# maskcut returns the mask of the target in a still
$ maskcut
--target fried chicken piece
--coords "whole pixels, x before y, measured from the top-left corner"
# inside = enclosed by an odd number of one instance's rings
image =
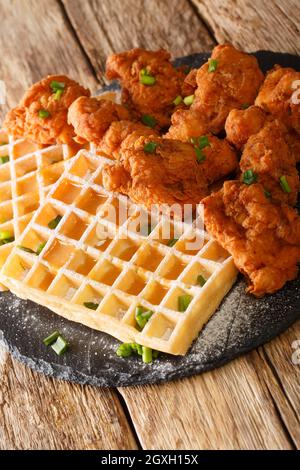
[[[122,100],[128,107],[136,112],[138,117],[147,114],[153,116],[158,122],[159,127],[168,127],[170,124],[170,116],[174,109],[173,101],[177,96],[181,94],[181,89],[185,76],[181,69],[177,69],[170,63],[170,54],[165,50],[161,49],[157,51],[149,51],[138,48],[125,52],[112,55],[107,59],[106,68],[106,75],[109,80],[115,79],[120,80],[122,87]],[[155,79],[155,83],[148,85],[141,83],[141,75],[144,72]]]
[[[226,118],[232,109],[239,108],[246,104],[251,105],[254,101],[264,77],[259,67],[255,57],[239,51],[230,45],[220,45],[215,47],[212,53],[211,59],[198,70],[196,78],[197,86],[193,103],[188,110],[184,110],[180,109],[173,114],[172,119],[172,124],[166,137],[188,141],[191,137],[210,132],[217,134],[224,128]]]
[[[300,134],[300,107],[299,103],[293,103],[292,97],[295,92],[295,88],[298,80],[298,89],[299,87],[300,73],[291,68],[284,68],[277,65],[267,73],[266,78],[260,90],[255,102],[256,105],[261,107],[265,110],[281,120],[288,128],[293,130]]]
[[[204,220],[207,231],[231,254],[238,269],[247,276],[249,283],[248,291],[258,297],[268,293],[273,293],[282,288],[285,283],[296,278],[298,273],[297,265],[300,261],[300,218],[296,210],[283,203],[276,203],[265,197],[263,185],[255,184],[248,186],[236,181],[226,181],[222,190],[209,196],[202,201],[204,208]]]
[[[257,106],[252,106],[244,110],[235,109],[230,112],[226,120],[225,127],[227,138],[238,150],[242,150],[249,138],[253,135],[257,134],[264,126],[268,122],[275,120],[274,116],[267,113],[261,108]],[[294,155],[297,162],[300,162],[300,136],[295,131],[287,130],[285,137],[286,141],[289,146],[291,151]]]
[[[113,121],[130,120],[130,113],[126,108],[109,100],[82,96],[72,103],[69,109],[68,116],[68,121],[74,128],[76,136],[75,140],[80,143],[90,142],[99,147],[104,135]]]
[[[268,118],[268,114],[264,112],[264,110],[256,106],[252,106],[247,109],[243,110],[239,109],[235,109],[231,110],[226,120],[225,124],[225,128],[226,134],[228,141],[234,145],[239,150],[243,148],[251,136],[257,134],[261,129],[264,125]]]
[[[127,194],[134,202],[142,204],[149,208],[154,204],[191,204],[196,205],[202,198],[208,194],[208,185],[214,181],[223,177],[235,169],[237,164],[236,154],[226,141],[222,141],[210,135],[210,145],[203,149],[202,161],[198,163],[196,151],[192,144],[177,141],[154,136],[147,137],[132,133],[122,143],[118,157],[118,164],[105,167],[103,174],[103,181],[106,189]],[[150,151],[146,150],[150,145]]]
[[[51,145],[57,143],[73,144],[74,131],[72,126],[68,124],[67,119],[68,108],[79,96],[90,96],[90,91],[84,88],[76,82],[63,75],[53,75],[47,77],[36,83],[26,92],[19,106],[11,110],[7,115],[3,125],[7,132],[17,138],[24,137],[36,143],[43,145]]]
[[[266,123],[262,129],[256,134],[250,137],[245,146],[240,163],[240,168],[243,173],[248,170],[253,171],[256,176],[258,181],[263,185],[265,190],[270,192],[273,200],[283,201],[291,205],[296,204],[299,187],[299,176],[297,171],[295,158],[286,141],[286,128],[279,120],[275,120]]]
[[[193,95],[195,91],[197,88],[197,79],[196,81],[197,75],[197,69],[192,69],[186,76],[183,82],[182,87],[181,94],[186,97],[187,96]]]

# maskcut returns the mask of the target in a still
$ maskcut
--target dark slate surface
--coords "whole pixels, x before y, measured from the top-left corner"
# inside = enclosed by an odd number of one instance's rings
[[[173,357],[162,354],[152,365],[145,365],[137,358],[120,359],[114,354],[119,342],[106,334],[91,330],[81,325],[70,322],[42,307],[29,301],[19,299],[9,292],[0,293],[0,338],[14,357],[36,370],[45,374],[71,381],[101,386],[121,386],[162,382],[195,374],[218,367],[238,356],[270,340],[283,331],[300,317],[300,286],[299,279],[287,284],[280,292],[259,300],[245,293],[245,282],[241,278],[224,300],[219,309],[206,326],[185,357]],[[268,70],[276,63],[300,69],[300,58],[286,54],[281,54],[261,51],[256,54],[263,69]],[[41,340],[57,328],[71,343],[70,349],[63,357],[58,357],[51,349],[44,346]],[[210,54],[197,54],[176,60],[176,64],[200,66]]]

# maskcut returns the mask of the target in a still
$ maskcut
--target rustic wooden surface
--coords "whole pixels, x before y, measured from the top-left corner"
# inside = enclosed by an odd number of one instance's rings
[[[300,449],[300,366],[292,364],[293,342],[300,339],[300,322],[283,335],[270,343],[220,369],[192,378],[163,385],[104,390],[87,386],[83,387],[46,378],[15,362],[4,350],[0,348],[0,449],[135,449],[139,447],[146,449]],[[245,0],[241,2],[234,0],[113,0],[0,0],[1,19],[0,42],[2,53],[0,64],[1,77],[7,85],[7,106],[1,106],[1,116],[16,103],[27,86],[47,73],[67,73],[94,90],[105,82],[103,72],[107,54],[140,45],[149,48],[166,47],[176,56],[212,49],[217,42],[229,41],[246,50],[267,49],[300,53],[300,11],[297,0]]]

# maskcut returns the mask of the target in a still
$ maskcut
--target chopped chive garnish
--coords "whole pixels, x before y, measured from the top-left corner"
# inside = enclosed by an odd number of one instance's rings
[[[96,310],[97,310],[97,309],[99,305],[98,303],[88,302],[84,302],[84,306],[89,309]]]
[[[38,114],[40,118],[44,119],[49,117],[50,116],[50,112],[49,111],[45,109],[40,109],[42,110],[39,110]]]
[[[186,97],[183,100],[183,101],[186,106],[190,106],[193,103],[194,99],[194,95],[190,95]]]
[[[142,123],[148,127],[153,128],[156,126],[157,122],[157,120],[152,116],[147,114],[143,114],[141,118]]]
[[[57,92],[58,90],[63,91],[65,87],[65,83],[64,82],[52,81],[51,80],[50,87],[51,88],[53,92]]]
[[[284,176],[284,175],[280,177],[280,183],[282,190],[286,193],[291,193],[291,187],[290,187],[288,182],[286,176]]]
[[[144,145],[144,152],[152,154],[156,152],[156,149],[158,145],[156,142],[149,142]]]
[[[203,149],[210,146],[210,144],[208,136],[203,135],[198,138],[198,145],[200,149]]]
[[[3,156],[1,156],[0,159],[0,163],[3,164],[7,163],[9,160],[9,156],[7,155]]]
[[[197,282],[202,288],[205,285],[206,281],[206,280],[200,273],[197,277]]]
[[[65,353],[69,346],[66,340],[60,335],[59,335],[57,339],[54,343],[51,344],[51,348],[55,351],[57,355],[61,355]]]
[[[173,101],[174,106],[178,106],[183,100],[182,96],[180,95],[178,95]]]
[[[269,191],[265,189],[264,192],[266,198],[270,199],[272,195],[271,196],[271,192],[269,192]]]
[[[54,332],[44,339],[43,342],[46,346],[49,346],[55,342],[60,335],[61,334],[57,331],[54,331]]]
[[[147,86],[153,86],[156,82],[156,78],[150,74],[146,68],[145,68],[141,70],[140,75],[140,83]]]
[[[144,363],[151,363],[152,361],[152,349],[148,347],[142,346],[142,359]]]
[[[208,71],[209,73],[214,72],[217,70],[218,65],[218,61],[215,59],[210,59],[209,62]]]
[[[167,246],[172,247],[177,243],[178,239],[174,238],[170,240],[169,241],[167,244]]]
[[[245,103],[241,105],[241,109],[246,109],[250,107],[250,104],[246,103]]]
[[[57,101],[59,101],[64,91],[65,90],[59,89],[55,92],[54,100],[55,99]]]
[[[36,252],[37,255],[39,255],[42,251],[44,248],[46,244],[46,242],[42,242],[42,243],[38,245]]]
[[[258,177],[257,176],[252,169],[251,169],[244,171],[242,179],[245,184],[250,185],[256,182]]]
[[[136,308],[135,315],[135,319],[138,325],[142,330],[153,314],[153,311],[149,310],[147,310],[144,308],[140,306],[139,306],[137,307]]]
[[[192,300],[192,296],[188,294],[186,294],[178,297],[178,311],[181,312],[185,312],[187,309],[189,305]]]
[[[117,356],[125,358],[131,356],[133,351],[130,343],[122,343],[118,348],[116,352]]]
[[[10,231],[4,230],[5,231],[0,231],[0,240],[4,240],[8,239],[12,237],[12,235]]]
[[[33,254],[36,254],[36,252],[30,248],[20,245],[18,245],[18,249],[19,249],[25,252]]]
[[[62,216],[60,215],[58,215],[48,223],[48,227],[51,229],[55,229],[58,225],[62,218]]]
[[[194,148],[196,155],[196,159],[198,163],[201,163],[205,161],[206,160],[206,156],[203,153],[201,148],[197,147]]]

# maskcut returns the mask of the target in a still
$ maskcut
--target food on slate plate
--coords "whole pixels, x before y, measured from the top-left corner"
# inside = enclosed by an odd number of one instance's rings
[[[5,263],[0,273],[0,281],[17,294],[47,306],[59,314],[110,334],[125,342],[118,350],[118,356],[126,357],[134,353],[142,355],[144,362],[151,362],[155,355],[151,349],[183,355],[235,281],[237,268],[248,278],[248,291],[258,297],[277,291],[288,281],[297,277],[300,258],[300,219],[295,206],[300,183],[295,161],[300,161],[300,107],[292,101],[295,81],[299,80],[300,73],[290,68],[275,67],[264,77],[254,56],[239,51],[229,44],[216,47],[206,64],[190,71],[172,66],[168,52],[136,49],[111,56],[107,61],[107,78],[120,81],[121,97],[119,105],[115,95],[91,97],[89,91],[66,76],[49,76],[31,87],[19,105],[7,114],[2,134],[0,189],[4,195],[0,202],[0,264]],[[154,225],[138,223],[143,234],[137,230],[138,204],[148,210],[155,204],[159,206],[190,203],[194,206],[203,201],[206,232],[194,224],[184,224],[156,211]],[[111,219],[110,208],[122,206],[126,200],[133,211],[122,221]],[[56,335],[54,350],[59,353],[66,350],[66,344]],[[26,165],[21,175],[16,169],[19,154]],[[204,243],[191,248],[189,242],[199,239]],[[166,238],[163,234],[166,225],[171,225],[171,231]],[[80,145],[85,146],[74,156]]]

